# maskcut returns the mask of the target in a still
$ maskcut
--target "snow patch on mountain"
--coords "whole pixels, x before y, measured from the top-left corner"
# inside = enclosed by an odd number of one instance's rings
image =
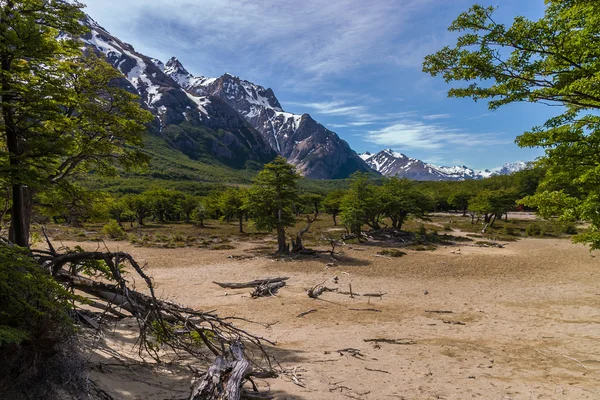
[[[420,160],[411,158],[401,153],[389,149],[385,149],[374,155],[367,152],[359,156],[374,170],[386,176],[395,176],[418,180],[433,181],[452,180],[459,181],[473,179],[481,179],[488,178],[495,175],[507,175],[527,168],[527,163],[520,161],[513,163],[508,163],[501,167],[491,170],[474,170],[465,166],[439,166],[432,164],[425,163]]]

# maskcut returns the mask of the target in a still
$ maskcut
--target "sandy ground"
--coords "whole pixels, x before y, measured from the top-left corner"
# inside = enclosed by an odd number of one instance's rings
[[[109,248],[129,251],[147,263],[161,296],[197,308],[274,324],[269,328],[254,326],[253,331],[278,342],[272,350],[284,368],[295,368],[305,387],[297,386],[286,376],[259,382],[262,388],[269,388],[277,399],[364,399],[600,399],[600,313],[599,262],[585,247],[556,239],[522,239],[503,248],[441,247],[433,252],[408,251],[405,257],[393,259],[375,257],[379,247],[364,245],[343,248],[347,260],[326,270],[327,258],[287,262],[275,261],[262,256],[245,260],[229,259],[229,255],[249,255],[256,243],[238,243],[235,250],[215,251],[200,249],[158,249],[136,248],[124,243],[109,243]],[[114,357],[123,357],[133,349],[133,339],[127,335],[133,325],[130,320],[108,332],[103,340],[110,344],[112,350],[102,352],[97,360],[105,365],[92,373],[118,399],[161,399],[184,398],[190,384],[190,373],[186,368],[120,366]],[[251,299],[248,290],[223,290],[211,281],[243,281],[280,275],[291,276],[288,284],[276,297]],[[338,275],[341,289],[348,290],[349,282],[357,293],[387,292],[383,299],[345,296],[326,292],[319,301],[307,298],[306,288]],[[397,344],[365,342],[370,339],[401,339],[414,344]],[[336,351],[346,348],[359,349],[360,357]],[[296,315],[312,309],[318,310],[300,318]],[[444,314],[432,313],[427,310],[452,311]]]

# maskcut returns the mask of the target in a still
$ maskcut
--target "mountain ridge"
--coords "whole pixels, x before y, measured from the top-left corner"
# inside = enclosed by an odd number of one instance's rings
[[[396,176],[410,179],[426,181],[457,181],[473,179],[475,180],[487,178],[496,175],[507,175],[527,168],[527,163],[520,161],[505,164],[501,167],[491,170],[475,170],[465,166],[439,166],[421,161],[417,159],[411,158],[402,153],[397,152],[391,149],[385,149],[375,154],[366,152],[359,155],[371,168],[385,176]]]
[[[371,168],[334,132],[330,131],[307,114],[294,114],[285,112],[272,90],[226,73],[217,79],[192,75],[175,56],[165,63],[137,52],[133,47],[114,36],[88,16],[83,22],[91,31],[81,37],[88,49],[104,56],[123,76],[122,85],[132,92],[139,94],[142,102],[156,117],[154,123],[155,133],[188,156],[199,160],[208,154],[228,166],[242,168],[253,163],[263,164],[273,159],[278,154],[283,156],[306,177],[317,179],[330,179],[345,178],[356,171],[370,172]]]

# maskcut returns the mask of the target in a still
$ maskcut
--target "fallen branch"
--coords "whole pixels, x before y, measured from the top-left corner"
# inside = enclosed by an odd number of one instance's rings
[[[453,312],[454,311],[438,310],[425,310],[426,313],[430,313],[445,314],[452,314]]]
[[[252,299],[253,298],[271,296],[275,296],[279,289],[286,286],[286,282],[282,281],[277,282],[259,284],[251,294]]]
[[[301,313],[297,315],[297,318],[299,318],[314,312],[315,312],[319,311],[316,309],[312,309]]]
[[[289,280],[289,277],[278,277],[274,278],[270,278],[255,280],[247,282],[240,283],[218,282],[212,282],[217,285],[223,288],[237,289],[250,288],[254,288],[261,285],[266,284],[275,283]]]
[[[373,369],[366,367],[365,368],[366,370],[374,372],[379,372],[388,374],[392,374],[388,371],[377,369]]]
[[[446,324],[459,325],[464,325],[462,326],[467,325],[464,323],[459,321],[455,321],[445,320],[443,318],[442,322]]]
[[[307,295],[311,298],[315,299],[325,292],[337,292],[337,289],[333,289],[323,286],[326,281],[323,281],[323,282],[314,286],[308,290],[307,291]]]
[[[363,309],[359,308],[349,308],[349,310],[353,311],[357,311],[374,312],[382,312],[382,310],[380,310],[372,308],[367,308]]]
[[[128,315],[110,308],[113,305],[131,314],[137,321],[139,332],[137,343],[140,353],[145,352],[158,361],[158,349],[161,344],[177,353],[184,352],[194,357],[204,359],[208,358],[207,349],[217,358],[212,372],[215,377],[217,367],[228,372],[220,375],[226,380],[225,387],[227,392],[218,394],[212,396],[198,395],[196,393],[210,393],[205,385],[189,398],[193,399],[220,400],[238,400],[242,392],[241,385],[249,373],[251,363],[260,371],[272,371],[270,358],[263,347],[266,342],[274,346],[273,342],[250,333],[233,325],[232,321],[237,320],[250,321],[235,317],[220,317],[214,313],[194,310],[169,301],[161,300],[156,297],[152,280],[132,256],[123,252],[88,252],[82,251],[59,254],[49,242],[49,250],[31,250],[42,267],[48,270],[54,278],[68,288],[93,296],[89,305],[103,310],[121,318]],[[145,293],[132,289],[126,277],[140,277],[145,285]],[[250,352],[258,350],[263,362],[255,357],[246,360],[241,342],[245,343]],[[94,325],[96,319],[84,318],[87,323]],[[249,397],[257,398],[258,393],[252,393]],[[128,275],[124,275],[124,268],[128,268]],[[106,306],[100,302],[106,302]]]
[[[392,339],[380,338],[376,338],[374,339],[363,339],[364,342],[386,343],[390,344],[401,345],[413,345],[417,342],[411,339]]]

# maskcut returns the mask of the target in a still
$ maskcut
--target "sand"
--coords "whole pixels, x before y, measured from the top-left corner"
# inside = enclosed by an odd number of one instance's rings
[[[379,247],[366,245],[346,246],[343,251],[348,259],[326,270],[327,258],[282,262],[262,256],[244,260],[230,259],[228,255],[252,255],[259,243],[237,243],[235,250],[137,248],[125,243],[107,243],[111,250],[126,250],[148,265],[148,273],[154,277],[159,296],[203,310],[215,310],[222,315],[240,316],[271,325],[267,328],[256,325],[249,329],[278,343],[272,350],[284,369],[294,369],[305,387],[294,384],[288,376],[257,382],[279,399],[325,400],[330,399],[593,399],[600,399],[600,313],[599,262],[585,247],[560,239],[524,239],[501,248],[483,248],[467,246],[441,247],[433,252],[407,251],[407,256],[392,259],[376,257]],[[92,376],[118,399],[160,399],[185,398],[191,381],[185,362],[172,366],[122,367],[116,358],[133,357],[133,321],[124,321],[99,340],[100,347],[110,346],[94,355],[94,361],[105,365],[92,371]],[[248,290],[224,290],[211,281],[242,281],[283,275],[291,278],[276,297],[252,299]],[[306,289],[327,279],[329,287],[336,287],[329,279],[339,277],[339,288],[360,293],[388,293],[381,298],[351,297],[327,292],[318,300],[307,298]],[[397,339],[413,344],[395,344],[364,341],[372,339]],[[337,350],[352,348],[361,351],[357,357]],[[312,309],[318,310],[300,318],[296,315]],[[433,313],[428,311],[452,311],[452,313]]]

